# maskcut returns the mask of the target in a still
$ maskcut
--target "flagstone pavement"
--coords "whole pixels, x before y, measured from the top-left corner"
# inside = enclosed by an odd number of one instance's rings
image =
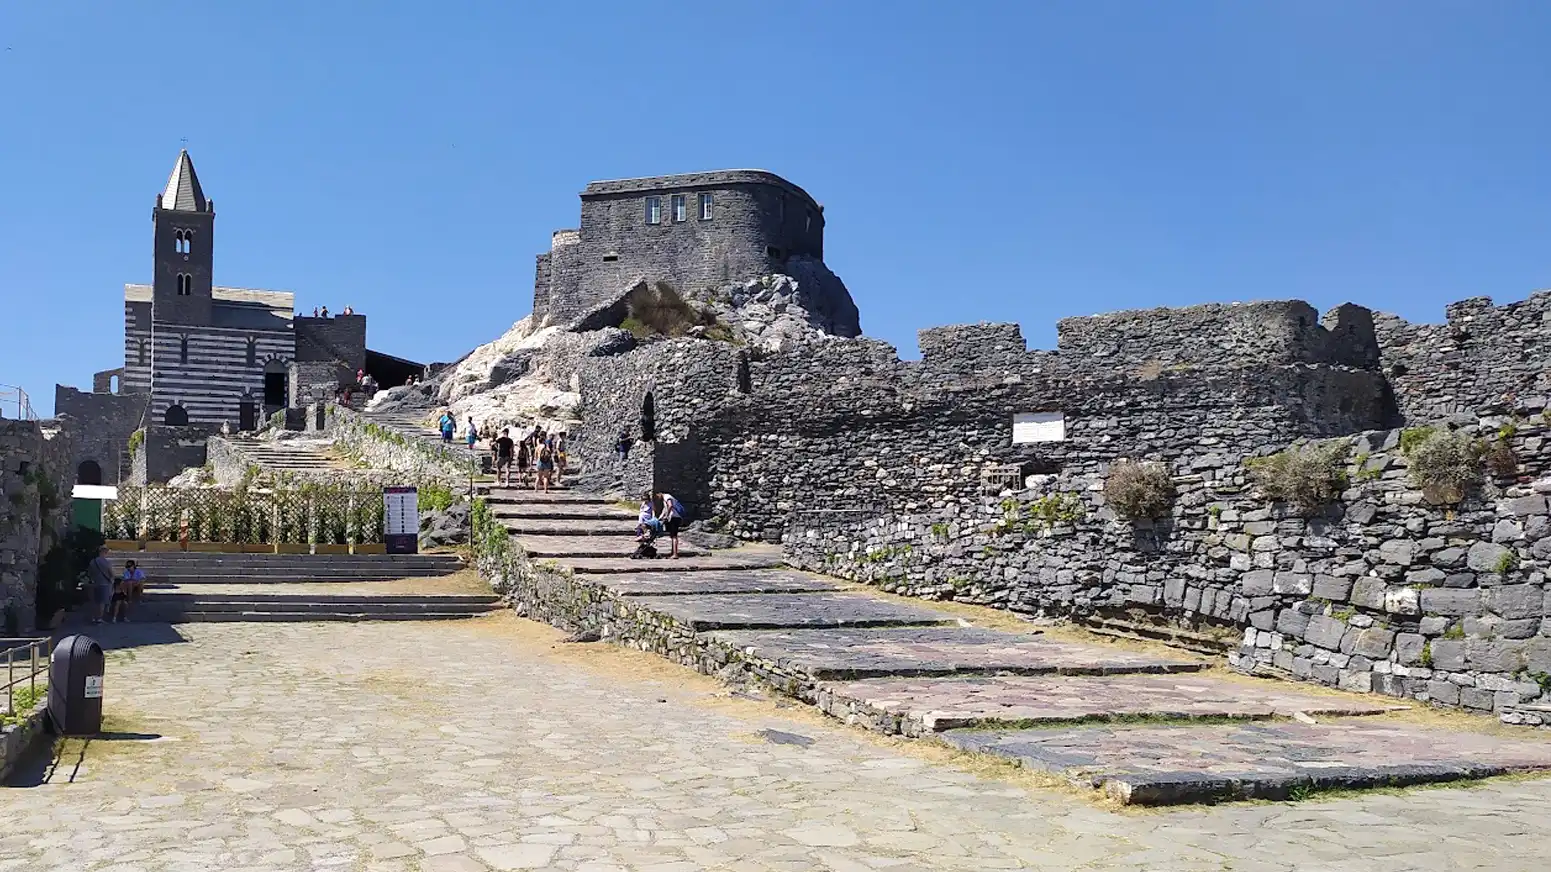
[[[108,627],[99,635],[109,647],[106,739],[64,741],[55,757],[25,766],[0,793],[0,870],[139,872],[332,869],[349,870],[740,870],[1233,870],[1510,870],[1542,868],[1551,829],[1551,779],[1517,780],[1300,802],[1126,811],[1095,806],[1086,794],[1032,784],[1021,775],[942,750],[865,734],[795,705],[731,698],[720,684],[645,654],[602,645],[561,644],[558,631],[505,614],[456,623],[331,625],[246,623]]]

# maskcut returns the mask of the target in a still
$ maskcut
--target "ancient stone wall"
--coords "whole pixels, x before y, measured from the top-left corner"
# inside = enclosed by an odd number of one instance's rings
[[[88,462],[95,463],[101,472],[102,484],[117,484],[121,478],[127,479],[130,469],[124,461],[130,436],[143,422],[150,394],[84,392],[64,385],[56,385],[55,414],[70,421],[76,455],[70,465],[72,471],[78,471]]]
[[[187,468],[204,466],[207,460],[207,439],[219,431],[219,425],[201,424],[178,426],[153,424],[145,428],[144,439],[134,452],[129,483],[137,485],[166,482]]]
[[[69,431],[55,422],[0,420],[0,634],[13,636],[30,633],[35,625],[39,563],[44,554],[71,528],[71,490],[75,476],[72,463],[75,452]]]
[[[1411,324],[1395,316],[1382,313],[1375,318],[1383,365],[1400,408],[1408,420],[1423,421],[1513,405],[1515,401],[1534,404],[1551,395],[1551,367],[1546,367],[1546,351],[1551,335],[1551,291],[1540,291],[1519,302],[1494,307],[1489,297],[1470,298],[1447,306],[1445,324]]]

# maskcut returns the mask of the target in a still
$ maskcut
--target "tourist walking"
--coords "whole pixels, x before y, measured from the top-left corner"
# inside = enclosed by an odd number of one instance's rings
[[[543,493],[549,493],[555,466],[553,450],[547,442],[540,442],[538,450],[538,457],[537,472],[538,486],[542,488]]]
[[[531,437],[522,440],[517,449],[517,465],[519,486],[527,486],[527,481],[533,458],[533,445]]]
[[[456,421],[449,411],[444,411],[439,421],[439,427],[443,442],[450,444],[453,440],[456,427]]]
[[[93,609],[91,624],[102,624],[104,614],[111,600],[114,584],[114,572],[111,562],[108,558],[109,550],[108,545],[99,546],[97,556],[88,564],[87,573]]]
[[[617,459],[622,463],[626,462],[633,442],[631,435],[627,429],[622,429],[619,434],[615,447]]]
[[[514,444],[509,435],[509,429],[503,427],[499,437],[493,441],[493,451],[495,458],[496,481],[504,487],[511,487],[511,470],[514,452]]]
[[[682,504],[671,493],[659,492],[656,497],[662,508],[659,516],[662,522],[663,528],[670,539],[670,559],[679,559],[679,532],[682,526],[685,512]]]
[[[470,416],[467,423],[466,432],[466,441],[468,449],[473,450],[478,440],[478,429],[472,416]]]
[[[564,431],[557,435],[555,442],[556,476],[557,485],[568,471],[567,435]]]

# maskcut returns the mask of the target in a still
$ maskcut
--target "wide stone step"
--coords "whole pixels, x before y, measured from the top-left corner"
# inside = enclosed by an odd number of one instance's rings
[[[291,604],[313,607],[329,608],[347,606],[364,606],[388,608],[405,607],[480,607],[498,606],[501,600],[493,594],[392,594],[355,595],[288,593],[279,592],[271,594],[267,590],[264,594],[183,593],[149,592],[143,601],[144,605],[192,606]]]
[[[625,574],[659,571],[688,572],[771,569],[782,567],[780,557],[754,554],[740,555],[734,551],[716,552],[674,560],[663,557],[656,559],[634,559],[627,557],[578,557],[566,558],[561,562],[577,574],[590,575]]]
[[[639,545],[632,536],[617,534],[613,537],[599,536],[583,536],[573,537],[520,535],[514,537],[529,555],[536,558],[593,558],[628,557]],[[679,552],[683,560],[706,553],[681,541]],[[660,554],[667,556],[670,545],[666,538],[659,538],[654,545]]]
[[[1160,657],[1116,648],[1059,641],[1031,633],[1013,633],[973,627],[919,627],[900,629],[848,629],[716,632],[714,638],[761,660],[775,662],[823,681],[884,677],[979,675],[1113,675],[1117,674],[1194,672],[1203,669],[1205,661]]]
[[[308,622],[412,621],[461,620],[478,617],[485,613],[431,612],[403,612],[381,613],[342,611],[333,612],[291,611],[230,611],[192,611],[184,613],[171,623],[226,622]]]
[[[602,523],[615,525],[615,531],[627,533],[634,529],[637,519],[637,513],[626,510],[599,506],[560,504],[534,505],[494,504],[490,506],[492,516],[501,521],[578,522]]]
[[[790,570],[767,570],[738,572],[710,570],[695,572],[649,572],[599,576],[597,583],[620,596],[689,596],[711,594],[748,594],[826,592],[840,589],[837,584],[821,577]]]
[[[1366,696],[1307,693],[1273,682],[1252,683],[1203,675],[1182,676],[1137,674],[1110,676],[1004,676],[870,679],[826,684],[819,690],[818,706],[831,715],[881,731],[917,735],[969,727],[1017,728],[1053,723],[1145,717],[1164,719],[1252,719],[1286,718],[1301,713],[1311,716],[1348,716],[1373,715],[1408,708]]]
[[[697,596],[641,596],[632,599],[631,604],[668,615],[698,632],[741,629],[867,627],[943,624],[948,620],[938,612],[856,594],[838,593],[773,594],[712,594]]]
[[[498,516],[498,520],[514,535],[527,536],[605,537],[616,538],[628,536],[633,528],[629,523],[615,520],[590,520],[586,519],[564,520],[529,518],[515,518]]]
[[[595,494],[573,491],[551,491],[549,495],[526,488],[514,488],[489,485],[476,488],[477,492],[486,497],[491,504],[557,504],[580,505],[601,505],[614,506],[616,501]]]
[[[1306,722],[1114,726],[1101,725],[1015,730],[950,730],[940,734],[943,740],[962,749],[1004,757],[1027,768],[1063,775],[1074,783],[1099,789],[1124,804],[1159,805],[1245,799],[1279,800],[1307,796],[1318,790],[1400,786],[1481,778],[1512,773],[1551,770],[1551,742],[1535,734],[1515,739],[1457,729],[1406,724],[1382,717]]]

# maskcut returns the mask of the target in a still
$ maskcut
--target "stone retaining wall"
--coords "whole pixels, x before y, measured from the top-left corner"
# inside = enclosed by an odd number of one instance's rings
[[[18,635],[27,633],[35,626],[39,561],[71,526],[71,491],[74,480],[74,453],[72,433],[52,422],[0,420],[0,635]]]
[[[1119,519],[1103,502],[1103,465],[1041,478],[1035,488],[1005,495],[924,499],[910,511],[797,512],[784,540],[792,564],[878,585],[891,592],[989,605],[1023,612],[1120,621],[1143,632],[1156,625],[1180,626],[1234,646],[1231,664],[1246,671],[1270,670],[1334,686],[1501,713],[1551,696],[1551,598],[1545,569],[1551,565],[1551,477],[1551,431],[1538,416],[1503,429],[1519,461],[1516,473],[1489,481],[1456,507],[1431,505],[1408,479],[1406,456],[1398,448],[1401,431],[1378,431],[1346,439],[1348,486],[1336,504],[1311,516],[1263,499],[1241,462],[1192,458],[1172,464],[1177,493],[1171,516],[1141,525]],[[1488,420],[1469,431],[1494,441],[1505,421]]]
[[[44,736],[44,731],[48,700],[46,692],[34,705],[33,709],[26,719],[18,724],[0,727],[0,784],[3,784],[19,761],[25,756],[36,740]]]

